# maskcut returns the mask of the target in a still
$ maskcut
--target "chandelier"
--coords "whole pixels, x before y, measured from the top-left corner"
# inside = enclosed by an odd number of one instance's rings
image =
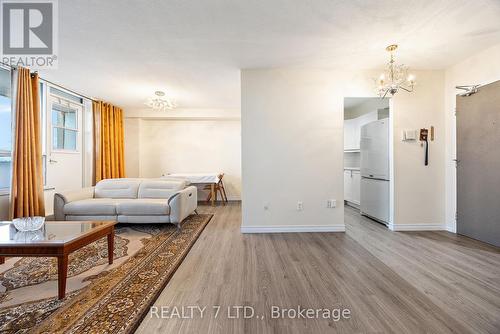
[[[380,97],[385,98],[389,92],[393,97],[400,89],[408,92],[412,92],[415,84],[415,76],[411,74],[408,74],[408,67],[402,64],[396,64],[395,59],[394,53],[398,47],[398,45],[389,45],[386,49],[390,54],[390,60],[384,73],[376,80],[377,84],[377,90]]]
[[[156,91],[155,93],[155,97],[149,98],[147,102],[146,101],[146,105],[154,110],[158,111],[162,111],[171,110],[177,107],[177,106],[174,100],[169,98],[165,97],[165,93],[162,91]]]

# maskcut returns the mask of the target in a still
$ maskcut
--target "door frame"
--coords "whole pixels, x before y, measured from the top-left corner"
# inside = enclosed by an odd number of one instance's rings
[[[394,211],[395,213],[395,185],[394,152],[394,102],[392,97],[389,97],[389,172],[390,176],[389,187],[389,222],[388,227],[391,231],[395,231]]]
[[[387,97],[389,104],[389,173],[390,177],[389,184],[389,220],[387,225],[388,229],[394,231],[395,222],[394,219],[395,205],[394,201],[395,197],[395,185],[394,162],[394,102],[392,97]],[[345,99],[348,98],[368,98],[366,99],[381,98],[378,96],[344,96],[342,100],[342,150],[344,147],[344,142],[343,144],[344,137],[343,135],[345,130],[344,125]],[[342,165],[344,168],[344,154],[342,154]],[[342,194],[344,194],[344,182],[342,182]],[[345,212],[345,205],[343,200],[342,203],[342,208]]]

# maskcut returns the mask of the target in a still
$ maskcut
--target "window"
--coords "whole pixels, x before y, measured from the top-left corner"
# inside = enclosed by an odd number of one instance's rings
[[[5,69],[0,67],[0,190],[10,188],[10,183],[12,159],[11,155],[12,149],[12,124],[11,91],[11,77],[10,70]]]
[[[50,86],[41,80],[40,85],[40,97],[42,157],[44,185],[47,185],[48,171],[55,168],[58,162],[62,167],[65,163],[64,159],[60,156],[53,159],[52,153],[81,153],[81,141],[79,131],[83,117],[84,99],[80,97]],[[6,194],[11,186],[12,164],[13,134],[12,129],[14,118],[14,113],[12,109],[12,91],[11,70],[0,65],[0,194]],[[56,170],[52,175],[58,175]]]
[[[52,148],[55,150],[60,150],[77,151],[77,146],[78,127],[77,118],[77,110],[68,106],[56,103],[52,103]]]

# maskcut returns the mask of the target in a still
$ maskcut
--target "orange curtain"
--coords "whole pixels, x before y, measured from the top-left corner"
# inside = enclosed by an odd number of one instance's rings
[[[11,195],[10,218],[26,217],[31,216],[45,216],[43,185],[41,133],[39,94],[39,81],[38,74],[30,74],[29,70],[25,68],[17,68],[17,88],[15,112],[15,121],[13,151],[13,157]]]
[[[123,109],[101,101],[93,101],[94,132],[94,176],[95,182],[105,179],[112,178],[125,178],[124,149]]]

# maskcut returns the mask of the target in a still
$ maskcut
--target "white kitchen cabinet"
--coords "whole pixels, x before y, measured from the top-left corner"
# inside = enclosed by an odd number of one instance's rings
[[[344,150],[348,151],[349,150],[355,150],[359,149],[359,142],[355,139],[360,137],[358,132],[357,134],[357,130],[359,133],[359,128],[356,119],[351,119],[349,120],[345,120],[344,123]]]
[[[358,205],[360,205],[360,191],[361,175],[360,171],[356,170],[352,170],[352,180],[351,184],[352,190],[352,202]]]
[[[349,170],[344,170],[344,200],[347,201],[351,202],[352,200],[352,184],[351,171]]]
[[[360,191],[361,175],[359,170],[349,170],[345,169],[344,172],[344,200],[354,204],[360,205]]]
[[[356,151],[360,150],[360,139],[361,127],[366,124],[378,119],[378,111],[368,113],[353,119],[349,119],[344,121],[344,151]]]

